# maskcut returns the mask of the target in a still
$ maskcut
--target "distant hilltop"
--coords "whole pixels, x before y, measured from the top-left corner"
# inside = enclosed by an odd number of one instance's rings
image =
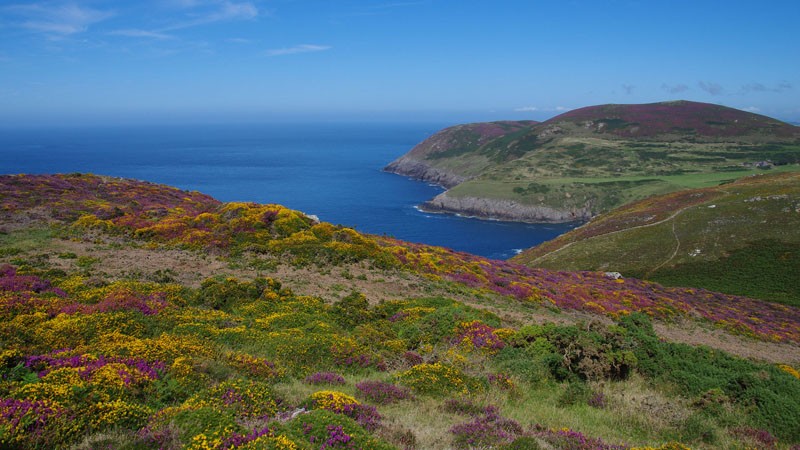
[[[762,137],[796,139],[800,137],[800,130],[794,126],[769,117],[719,105],[681,100],[676,101],[646,104],[613,104],[585,107],[570,111],[555,117],[543,123],[544,127],[568,123],[578,124],[595,133],[672,140],[695,138],[703,140],[726,140],[726,138],[751,139]]]
[[[595,215],[632,201],[685,188],[708,186],[724,179],[733,179],[767,168],[797,164],[800,160],[800,127],[768,117],[719,105],[686,101],[674,101],[649,104],[609,105],[591,106],[570,111],[543,122],[513,121],[467,124],[444,129],[419,144],[386,167],[387,171],[442,185],[449,190],[422,205],[427,211],[457,213],[486,218],[534,222],[587,220]]]

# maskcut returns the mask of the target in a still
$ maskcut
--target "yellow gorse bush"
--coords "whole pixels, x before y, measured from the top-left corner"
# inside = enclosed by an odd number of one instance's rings
[[[455,394],[466,395],[472,392],[479,391],[482,387],[479,382],[465,374],[459,369],[453,366],[444,364],[440,362],[430,364],[426,363],[416,365],[410,369],[397,375],[396,377],[399,383],[404,385],[421,394],[442,395],[448,395]]]
[[[340,411],[345,405],[352,404],[360,404],[354,397],[338,391],[324,390],[322,391],[318,391],[311,394],[309,398],[315,408],[323,409],[333,411]]]
[[[629,450],[691,450],[691,448],[680,443],[676,442],[670,442],[662,445],[658,447],[653,447],[649,446],[645,447],[633,447]]]
[[[800,372],[799,372],[791,366],[784,364],[782,364],[778,366],[778,367],[785,372],[788,373],[796,378],[800,379]]]

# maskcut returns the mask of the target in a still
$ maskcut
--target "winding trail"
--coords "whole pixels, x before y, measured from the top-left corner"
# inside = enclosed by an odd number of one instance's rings
[[[531,265],[544,258],[550,256],[563,250],[578,242],[584,242],[593,239],[631,231],[642,228],[656,226],[674,219],[679,215],[689,209],[704,205],[708,202],[686,206],[678,210],[669,216],[661,220],[650,223],[596,235],[579,241],[574,241],[536,258],[529,263]],[[648,271],[648,275],[658,269],[662,267],[675,257],[680,248],[680,240],[675,229],[675,223],[673,220],[672,227],[672,232],[677,244],[671,256],[655,268]],[[722,189],[715,189],[713,190],[723,195],[714,199],[709,199],[708,201],[714,200],[725,197],[731,193]]]
[[[681,243],[676,231],[675,226],[676,221],[673,219],[671,230],[676,243],[675,249],[672,253],[669,258],[668,258],[657,266],[651,269],[645,274],[644,278],[649,278],[650,275],[665,265],[674,258],[677,254],[681,246]]]

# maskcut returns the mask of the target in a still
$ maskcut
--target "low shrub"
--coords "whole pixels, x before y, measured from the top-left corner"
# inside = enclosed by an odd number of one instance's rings
[[[361,404],[353,397],[338,391],[317,391],[309,396],[309,397],[303,404],[309,408],[326,410],[349,417],[354,420],[365,429],[372,431],[376,430],[380,425],[382,418],[375,407]]]
[[[196,296],[195,303],[204,306],[215,309],[224,309],[236,303],[244,301],[250,301],[258,299],[268,284],[268,280],[264,279],[256,279],[251,282],[241,282],[235,278],[231,277],[215,277],[204,280]]]
[[[358,395],[364,399],[380,405],[385,405],[413,398],[410,392],[405,388],[393,384],[375,380],[375,381],[366,380],[362,382],[356,383],[355,387],[358,391]]]
[[[800,412],[800,384],[793,376],[777,367],[734,357],[717,350],[674,343],[662,342],[655,333],[648,317],[637,313],[623,318],[620,323],[627,331],[628,346],[635,352],[640,372],[655,382],[666,382],[675,385],[684,395],[700,397],[701,406],[712,409],[713,403],[725,398],[748,411],[747,421],[753,428],[764,429],[778,437],[793,443],[800,442]]]
[[[297,442],[311,444],[312,448],[334,449],[339,448],[357,448],[381,450],[387,450],[394,449],[391,445],[371,435],[352,418],[325,409],[318,409],[298,416],[285,425],[286,434],[290,436]],[[301,444],[300,449],[309,447]]]
[[[592,392],[588,385],[583,382],[577,381],[568,384],[564,390],[558,398],[557,402],[559,406],[586,405],[592,397]]]
[[[338,391],[333,391],[325,390],[323,391],[318,391],[311,394],[304,404],[315,409],[323,409],[333,411],[341,410],[346,405],[359,403],[354,397]]]
[[[351,294],[335,302],[331,308],[331,313],[339,325],[346,329],[352,329],[361,324],[368,322],[373,318],[373,314],[370,308],[369,303],[364,295],[358,292],[352,292]]]
[[[307,376],[304,381],[309,384],[319,385],[321,384],[338,385],[342,385],[346,384],[345,379],[340,375],[336,373],[332,372],[317,372]]]
[[[488,447],[492,447],[504,444],[509,444],[522,435],[524,431],[522,427],[516,421],[502,417],[497,412],[496,408],[492,407],[486,407],[484,415],[475,418],[469,422],[453,426],[449,431],[454,435],[453,440],[454,447],[460,449],[467,449]]]
[[[467,416],[477,417],[486,413],[486,407],[479,405],[468,399],[461,399],[456,398],[452,399],[447,399],[442,403],[441,408],[444,412]]]
[[[581,433],[567,428],[557,429],[549,429],[537,424],[533,429],[532,434],[554,448],[558,449],[581,450],[624,450],[629,447],[622,445],[609,444],[598,438],[588,437]]]
[[[273,417],[277,412],[277,403],[267,383],[245,380],[235,380],[223,382],[199,392],[183,403],[186,408],[210,406],[222,410],[231,412],[235,417],[250,418]]]
[[[438,362],[431,364],[419,364],[404,372],[397,375],[397,380],[417,393],[437,396],[466,395],[482,391],[486,386],[478,379],[467,375],[458,368]]]

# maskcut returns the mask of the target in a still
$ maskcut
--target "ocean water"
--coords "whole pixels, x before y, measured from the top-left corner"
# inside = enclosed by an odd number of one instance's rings
[[[497,259],[507,259],[520,250],[550,239],[572,228],[578,224],[528,224],[481,220],[450,215],[422,213],[414,207],[441,192],[441,188],[380,171],[384,166],[445,125],[438,124],[272,124],[268,125],[167,126],[141,126],[90,128],[0,129],[0,173],[62,173],[83,172],[147,180],[205,193],[223,201],[249,201],[278,204],[319,216],[321,220],[354,227],[363,232],[386,235],[409,241],[443,246]]]

